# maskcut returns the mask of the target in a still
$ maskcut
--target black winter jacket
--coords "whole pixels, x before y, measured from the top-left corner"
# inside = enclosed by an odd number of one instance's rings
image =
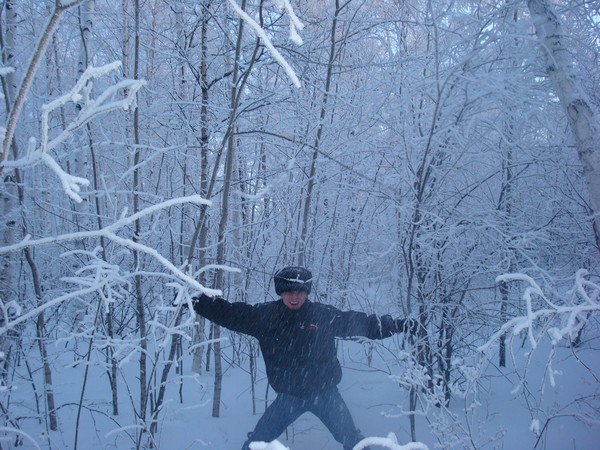
[[[342,376],[341,367],[337,357],[335,338],[344,338],[360,336],[372,339],[382,339],[399,332],[396,323],[389,315],[379,316],[353,311],[342,311],[334,307],[307,300],[299,310],[293,310],[284,305],[282,300],[253,305],[242,303],[231,303],[221,298],[202,297],[195,299],[194,308],[197,313],[218,324],[231,330],[254,336],[258,339],[265,363],[269,383],[277,393],[284,393],[300,397],[309,397],[338,384]]]

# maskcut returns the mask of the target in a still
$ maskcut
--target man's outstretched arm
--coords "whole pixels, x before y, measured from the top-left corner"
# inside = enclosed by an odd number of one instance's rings
[[[345,311],[335,310],[334,314],[334,318],[331,323],[335,328],[335,334],[339,337],[344,337],[363,336],[372,339],[384,339],[398,333],[412,334],[416,334],[418,329],[418,321],[414,319],[395,319],[388,315],[378,316],[374,314],[368,315],[364,313],[356,311]]]
[[[210,297],[203,294],[193,299],[193,304],[195,312],[200,315],[219,325],[234,331],[246,334],[255,335],[258,324],[259,315],[255,306],[240,302],[231,303],[220,297]]]

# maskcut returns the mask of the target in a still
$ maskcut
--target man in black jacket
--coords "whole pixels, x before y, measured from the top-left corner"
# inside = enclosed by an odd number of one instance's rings
[[[231,303],[221,298],[214,298],[202,295],[194,300],[194,308],[197,313],[228,329],[253,336],[257,338],[264,358],[268,381],[278,395],[259,420],[241,450],[248,450],[250,443],[255,441],[272,442],[293,422],[305,412],[311,412],[320,419],[345,450],[351,450],[363,437],[355,426],[349,411],[337,388],[342,376],[341,366],[337,358],[335,339],[359,336],[375,339],[383,339],[396,333],[413,332],[417,322],[410,319],[393,319],[390,315],[378,316],[355,311],[342,311],[334,307],[308,300],[312,284],[312,273],[303,267],[287,267],[277,272],[274,277],[275,292],[282,297],[277,301],[253,305],[242,303]]]

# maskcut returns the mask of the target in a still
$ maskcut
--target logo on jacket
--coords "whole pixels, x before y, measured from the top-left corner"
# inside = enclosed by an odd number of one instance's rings
[[[318,326],[315,324],[310,324],[302,323],[300,327],[300,329],[305,330],[314,331],[318,330]]]

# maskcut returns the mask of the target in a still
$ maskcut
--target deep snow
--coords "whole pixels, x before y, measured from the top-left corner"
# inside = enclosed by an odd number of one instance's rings
[[[527,384],[513,393],[527,360],[527,349],[516,349],[515,360],[519,371],[508,368],[501,370],[491,364],[480,379],[477,404],[470,395],[464,400],[455,395],[450,408],[456,416],[454,422],[445,422],[439,409],[434,407],[424,416],[417,416],[416,437],[430,448],[465,448],[470,447],[494,449],[532,449],[536,443],[535,428],[543,429],[547,417],[552,417],[536,449],[600,449],[600,427],[584,423],[574,417],[575,412],[597,421],[594,411],[598,405],[600,365],[593,342],[589,342],[574,355],[570,348],[560,347],[553,363],[556,385],[551,387],[547,373],[548,342],[536,349],[527,370]],[[169,450],[197,449],[238,450],[260,416],[251,414],[250,379],[246,367],[225,366],[221,418],[211,418],[212,372],[194,376],[189,369],[192,361],[187,357],[183,378],[184,404],[179,403],[178,387],[174,382],[168,387],[166,404],[161,414],[157,442],[160,449]],[[401,445],[410,442],[409,418],[396,416],[400,409],[408,409],[408,394],[388,375],[399,373],[400,368],[391,364],[388,351],[375,352],[372,368],[364,366],[364,344],[344,340],[338,352],[344,366],[344,377],[339,387],[361,431],[367,436],[385,437],[394,432]],[[110,415],[110,398],[107,377],[92,365],[85,397],[90,409],[83,409],[79,435],[79,449],[129,449],[134,445],[125,432],[133,426],[129,395],[137,403],[137,386],[120,386],[121,414],[113,419]],[[49,433],[53,449],[73,448],[76,406],[81,390],[80,370],[66,366],[73,361],[62,361],[65,357],[56,346],[52,351],[62,362],[55,368],[55,391],[59,409],[60,428],[69,432]],[[305,413],[278,440],[292,450],[338,450],[342,448],[314,416]],[[49,447],[41,425],[34,420],[22,418],[22,428],[44,448]],[[264,410],[266,381],[261,364],[257,386],[257,407],[259,414]],[[466,416],[473,440],[455,440],[461,427],[467,429]],[[15,392],[13,402],[32,397],[23,382],[20,392]],[[22,403],[18,407],[24,416],[33,416],[33,405]],[[589,407],[572,404],[573,400],[581,396],[588,396]],[[399,339],[393,338],[382,343],[391,349],[399,345]],[[137,370],[137,362],[133,359],[122,370],[133,371]],[[443,428],[436,437],[432,431],[432,425]],[[36,448],[26,439],[22,449]],[[269,389],[269,400],[274,399],[274,393]]]

